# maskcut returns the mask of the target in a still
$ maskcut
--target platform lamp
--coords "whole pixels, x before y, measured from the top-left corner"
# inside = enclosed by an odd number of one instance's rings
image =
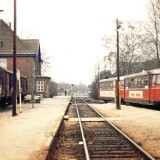
[[[117,18],[116,21],[116,25],[117,39],[117,63],[116,61],[117,65],[117,83],[116,98],[116,107],[117,109],[121,109],[120,103],[119,92],[119,79],[120,81],[119,72],[119,30],[121,27],[120,23],[119,22]]]
[[[13,38],[13,85],[12,100],[12,105],[13,103],[12,112],[12,116],[16,116],[17,115],[16,108],[17,103],[16,100],[17,96],[16,91],[16,83],[17,79],[16,74],[16,17],[17,19],[16,14],[16,0],[14,0],[14,23]]]

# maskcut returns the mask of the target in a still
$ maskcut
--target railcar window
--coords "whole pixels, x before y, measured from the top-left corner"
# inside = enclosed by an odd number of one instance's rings
[[[102,83],[102,88],[104,91],[104,83]]]
[[[102,89],[102,83],[100,83],[100,89]]]
[[[101,83],[100,85],[100,89],[103,90],[110,90],[114,89],[114,82],[112,80],[111,82]]]
[[[126,88],[131,88],[129,89],[136,88],[147,88],[148,86],[148,76],[145,76],[141,77],[136,77],[131,79],[127,79],[125,85]]]
[[[104,83],[103,89],[106,90],[106,83]]]
[[[131,79],[131,83],[130,88],[136,88],[135,84],[136,80],[137,79]]]
[[[106,91],[107,86],[107,82],[105,85],[104,83],[103,89],[105,89]]]
[[[106,88],[107,90],[111,89],[111,84],[112,86],[111,82],[107,82]]]
[[[100,83],[100,89],[103,90],[103,83]]]
[[[142,79],[141,81],[140,79],[137,83],[137,88],[144,88],[143,85]]]
[[[158,85],[160,84],[160,75],[153,75],[153,78],[152,83]]]
[[[160,84],[160,75],[157,75],[157,79],[156,84]]]
[[[130,80],[128,78],[125,82],[125,88],[127,88],[125,89],[130,88]]]
[[[148,87],[148,77],[145,77],[144,80],[144,86],[147,87]]]
[[[100,88],[101,90],[105,90],[106,86],[106,84],[104,83],[100,83]]]
[[[153,75],[152,83],[155,84],[156,84],[156,75]]]
[[[100,89],[103,90],[103,85],[104,84],[100,83]]]
[[[144,77],[139,77],[139,78],[137,82],[137,87],[140,88],[148,88],[148,76],[142,76]]]

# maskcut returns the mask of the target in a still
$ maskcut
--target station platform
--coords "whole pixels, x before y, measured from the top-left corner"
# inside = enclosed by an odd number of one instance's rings
[[[19,113],[19,107],[17,104],[17,111],[18,115],[12,118],[12,110],[10,109],[0,111],[0,160],[44,160],[48,152],[49,147],[55,133],[62,119],[71,98],[70,96],[55,96],[57,97],[43,99],[40,104],[34,104],[34,108],[32,108],[32,104],[28,103],[26,104],[22,104],[22,113]]]

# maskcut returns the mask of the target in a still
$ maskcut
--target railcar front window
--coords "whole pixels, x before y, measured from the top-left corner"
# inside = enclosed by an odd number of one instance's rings
[[[111,82],[101,83],[100,85],[100,89],[103,90],[113,90],[114,88],[114,84],[112,80]]]

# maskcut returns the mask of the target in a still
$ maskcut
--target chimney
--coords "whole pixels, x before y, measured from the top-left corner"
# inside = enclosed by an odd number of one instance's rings
[[[4,10],[1,10],[0,8],[0,21],[1,19],[1,15]]]
[[[11,29],[11,22],[9,20],[7,23],[10,29]]]

